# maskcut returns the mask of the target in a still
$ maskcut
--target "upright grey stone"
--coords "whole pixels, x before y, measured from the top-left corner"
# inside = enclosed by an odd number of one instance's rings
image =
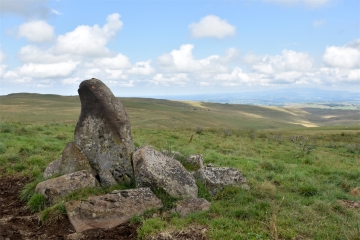
[[[119,100],[117,99],[106,85],[98,79],[92,78],[92,79],[83,81],[80,85],[78,91],[81,102],[81,113],[75,129],[75,135],[74,137],[75,143],[86,156],[95,172],[102,185],[111,185],[117,183],[128,182],[134,178],[132,169],[131,158],[134,147],[131,130],[130,121],[128,116]]]

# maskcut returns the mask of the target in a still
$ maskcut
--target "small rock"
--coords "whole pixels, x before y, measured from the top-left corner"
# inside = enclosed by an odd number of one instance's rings
[[[91,172],[85,170],[79,171],[74,173],[68,174],[55,178],[49,179],[43,182],[41,182],[36,186],[35,191],[37,193],[41,193],[50,203],[54,203],[57,199],[70,193],[76,190],[86,187],[94,187],[99,185],[98,182]]]
[[[141,215],[145,211],[154,208],[159,208],[163,207],[161,200],[156,197],[149,188],[137,188],[139,189],[121,190],[116,190],[108,194],[98,196],[90,197],[85,201],[72,201],[65,203],[66,210],[70,221],[77,232],[82,232],[89,229],[95,228],[110,229],[128,221],[133,215]]]
[[[62,152],[62,155],[56,160],[50,163],[44,172],[44,177],[47,178],[52,176],[58,174],[62,175],[72,173],[79,171],[86,170],[93,172],[92,168],[91,167],[87,158],[81,151],[74,143],[75,142],[71,142],[67,144]]]
[[[78,233],[77,232],[67,235],[65,239],[68,240],[81,240],[83,236],[81,233]]]
[[[246,178],[240,173],[237,169],[228,167],[205,167],[200,169],[194,173],[194,177],[204,183],[208,190],[211,195],[215,195],[218,191],[223,189],[226,186],[231,185],[236,186],[240,186],[245,189],[251,189],[247,184]]]
[[[59,169],[60,163],[62,160],[62,156],[60,156],[60,157],[49,164],[46,168],[43,174],[44,179],[45,178],[48,178],[54,175],[60,174],[61,176]]]
[[[189,198],[181,201],[176,204],[175,212],[179,213],[181,215],[180,216],[184,217],[190,213],[197,211],[205,211],[209,209],[211,205],[212,204],[205,199],[201,198]]]
[[[174,197],[187,197],[196,198],[198,191],[194,177],[184,168],[180,162],[161,153],[149,146],[145,146],[138,149],[133,155],[133,162],[135,178],[137,187],[142,187],[161,188],[170,195]]]
[[[204,159],[202,154],[193,154],[191,155],[183,162],[190,165],[194,168],[198,169],[204,167]]]

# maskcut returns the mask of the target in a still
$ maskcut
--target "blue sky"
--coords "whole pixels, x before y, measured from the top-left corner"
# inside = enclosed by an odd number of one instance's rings
[[[264,90],[282,88],[316,88],[338,90],[360,91],[360,0],[252,0],[174,1],[170,0],[100,1],[59,0],[55,1],[39,0],[1,0],[0,4],[1,22],[0,71],[1,82],[0,95],[19,92],[51,93],[65,95],[76,95],[79,83],[83,80],[94,77],[102,80],[110,87],[116,96],[135,96],[180,95],[206,93],[221,93]]]

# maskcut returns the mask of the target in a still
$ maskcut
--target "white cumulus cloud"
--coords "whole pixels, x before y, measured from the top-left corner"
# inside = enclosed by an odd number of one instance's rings
[[[24,37],[30,41],[33,42],[42,42],[51,41],[54,37],[54,28],[46,22],[42,20],[34,20],[27,22],[20,25],[18,29],[18,37]]]
[[[307,71],[311,71],[313,66],[313,61],[311,57],[308,53],[297,52],[290,50],[283,49],[282,55],[271,56],[267,56],[263,57],[261,61],[258,62],[253,65],[253,69],[261,73],[269,74],[273,74],[278,72],[289,71],[300,71],[304,72]]]
[[[149,75],[155,72],[154,68],[151,65],[151,60],[147,61],[136,62],[133,67],[129,70],[128,69],[128,73],[136,75]]]
[[[332,67],[335,67],[348,69],[355,68],[360,66],[360,39],[358,39],[346,45],[342,46],[329,46],[327,47],[323,56],[323,61],[328,65]]]
[[[67,77],[71,75],[74,71],[75,70],[78,63],[76,62],[69,61],[69,62],[56,63],[46,64],[39,64],[31,63],[25,64],[19,68],[17,72],[21,76],[26,76],[34,78],[52,78]]]
[[[83,25],[78,27],[73,31],[59,36],[56,43],[55,50],[60,53],[68,53],[78,55],[94,57],[99,57],[108,55],[109,51],[106,47],[106,45],[111,38],[122,28],[123,23],[120,19],[120,15],[118,13],[114,13],[107,17],[107,22],[102,28],[98,25],[90,26]]]
[[[70,58],[74,58],[74,56],[70,56],[69,54],[56,54],[53,52],[53,48],[47,49],[42,49],[34,45],[26,45],[19,50],[18,54],[19,60],[25,63],[52,63],[68,61]]]
[[[221,82],[223,85],[232,86],[238,85],[242,83],[247,83],[252,81],[251,77],[246,73],[243,72],[243,70],[237,67],[233,69],[231,73],[228,73],[218,74],[213,78],[216,80],[221,80]]]
[[[188,76],[186,73],[168,74],[158,73],[160,74],[156,74],[150,81],[152,83],[156,85],[163,85],[168,86],[172,84],[179,85],[186,85],[189,80]]]
[[[188,26],[191,31],[191,36],[195,38],[212,37],[220,39],[229,36],[235,35],[236,31],[236,27],[230,24],[225,20],[220,18],[220,17],[213,15],[208,15],[203,18],[197,23],[192,23]]]
[[[179,50],[173,49],[169,54],[165,54],[161,55],[158,59],[158,65],[163,69],[170,72],[188,72],[186,73],[195,72],[203,72],[201,73],[210,72],[226,72],[228,69],[225,63],[229,62],[235,59],[237,55],[237,51],[232,48],[227,50],[226,54],[222,57],[218,55],[212,55],[206,58],[202,59],[195,59],[192,53],[195,45],[189,44],[182,44]]]
[[[94,67],[95,66],[111,69],[124,69],[129,68],[132,66],[128,57],[120,53],[113,57],[101,58],[93,60]]]

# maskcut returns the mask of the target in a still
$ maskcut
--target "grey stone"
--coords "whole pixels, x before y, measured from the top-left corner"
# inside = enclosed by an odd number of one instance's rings
[[[190,155],[185,161],[184,159],[184,163],[189,165],[193,168],[198,169],[204,167],[204,159],[202,154],[194,154]]]
[[[48,178],[55,175],[60,174],[61,176],[59,169],[60,163],[62,159],[62,156],[60,156],[60,157],[49,164],[46,168],[43,174],[44,179],[45,178]]]
[[[192,213],[198,211],[205,211],[209,209],[211,205],[212,204],[205,199],[201,198],[189,198],[178,202],[175,207],[174,211],[180,214],[180,216],[184,217],[190,213]]]
[[[156,197],[149,188],[138,188],[140,189],[120,190],[116,190],[109,194],[98,196],[89,197],[87,201],[72,201],[65,203],[66,210],[70,221],[78,233],[93,228],[99,228],[106,229],[115,227],[129,220],[133,215],[141,215],[145,211],[150,209],[163,207],[161,200]]]
[[[240,173],[237,169],[228,167],[204,167],[195,172],[194,177],[202,182],[206,186],[209,191],[210,195],[215,195],[218,191],[223,189],[226,186],[231,185],[236,186],[240,186],[245,189],[251,189],[247,184],[246,178]]]
[[[138,149],[133,155],[133,162],[136,184],[137,187],[145,187],[158,188],[162,189],[170,195],[176,197],[187,197],[196,198],[198,191],[194,177],[182,166],[180,162],[159,152],[149,146],[145,146]]]
[[[59,198],[64,196],[76,190],[86,187],[94,187],[99,185],[99,184],[95,177],[88,171],[84,170],[73,173],[68,174],[55,178],[49,179],[38,184],[35,189],[35,192],[42,194],[46,198],[48,202],[53,203]]]
[[[75,142],[71,142],[66,145],[66,146],[62,152],[61,156],[56,160],[50,163],[43,173],[44,177],[47,178],[52,176],[58,174],[62,175],[71,173],[84,170],[91,171],[93,171],[91,167],[87,158],[81,151],[74,143]]]
[[[108,87],[101,81],[95,78],[83,81],[80,85],[78,90],[81,102],[81,113],[75,129],[75,134],[74,139],[76,144],[87,157],[91,166],[95,171],[99,178],[102,185],[111,185],[117,183],[130,182],[134,177],[131,162],[131,158],[134,148],[129,117],[119,100],[118,101]]]

